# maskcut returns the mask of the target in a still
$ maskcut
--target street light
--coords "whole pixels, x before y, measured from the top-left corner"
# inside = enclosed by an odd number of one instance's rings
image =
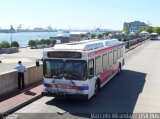
[[[11,34],[11,37],[10,40],[12,44],[12,32]]]

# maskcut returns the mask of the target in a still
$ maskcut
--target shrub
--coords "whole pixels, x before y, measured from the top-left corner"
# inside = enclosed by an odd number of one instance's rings
[[[19,43],[16,41],[14,41],[11,43],[11,47],[19,47]]]
[[[103,36],[103,34],[98,34],[98,38],[102,38]]]
[[[3,48],[7,48],[11,47],[10,43],[5,40],[3,42],[2,40],[0,47]]]
[[[41,45],[40,41],[38,39],[36,40],[35,41],[36,46],[37,45]]]
[[[40,42],[43,46],[44,45],[46,44],[46,40],[45,39],[41,39]]]
[[[51,40],[49,39],[47,39],[46,42],[47,45],[50,45],[51,44]]]
[[[97,36],[95,33],[92,33],[91,36],[92,40],[93,39]]]
[[[51,40],[51,44],[53,47],[56,43],[56,40]]]
[[[32,48],[36,46],[36,42],[34,40],[30,40],[28,43],[28,45]]]

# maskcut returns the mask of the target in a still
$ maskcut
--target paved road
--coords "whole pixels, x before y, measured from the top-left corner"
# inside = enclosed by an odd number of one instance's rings
[[[160,74],[160,41],[150,41],[140,46],[126,54],[126,64],[123,68],[122,73],[118,76],[114,77],[114,79],[109,82],[101,91],[98,96],[93,98],[89,102],[84,101],[70,100],[58,100],[54,98],[50,97],[43,97],[36,101],[17,111],[16,113],[19,113],[19,117],[23,119],[33,118],[35,119],[52,118],[56,119],[60,118],[61,119],[70,118],[74,119],[75,118],[89,118],[92,116],[88,113],[114,113],[127,112],[131,113],[136,112],[160,112]],[[58,112],[62,114],[58,114]]]
[[[26,67],[28,67],[34,65],[35,65],[36,58],[37,59],[41,59],[43,54],[43,49],[35,49],[25,48],[21,48],[19,53],[7,54],[0,54],[0,59],[2,62],[1,64],[0,62],[0,67],[4,67],[2,68],[0,68],[0,73],[8,72],[9,71],[14,70],[14,69],[17,65],[17,63],[20,59]]]

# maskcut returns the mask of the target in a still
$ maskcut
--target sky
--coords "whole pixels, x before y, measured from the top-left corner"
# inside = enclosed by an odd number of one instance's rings
[[[11,23],[15,29],[21,23],[23,28],[46,27],[50,25],[54,28],[61,29],[59,28],[68,29],[93,29],[98,27],[104,29],[123,30],[123,22],[130,22],[139,20],[151,25],[156,26],[160,26],[160,19],[159,15],[160,7],[160,0],[0,0],[0,28],[10,28]]]

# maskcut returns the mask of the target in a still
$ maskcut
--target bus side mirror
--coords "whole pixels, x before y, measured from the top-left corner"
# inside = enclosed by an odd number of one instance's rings
[[[36,60],[36,66],[39,67],[40,65],[38,60]]]
[[[89,71],[90,71],[90,75],[93,76],[94,74],[94,68],[90,68]]]

